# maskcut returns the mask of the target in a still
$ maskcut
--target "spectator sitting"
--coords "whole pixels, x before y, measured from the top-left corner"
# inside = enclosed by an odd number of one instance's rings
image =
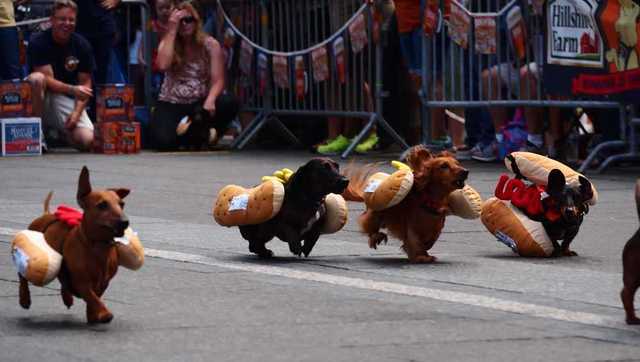
[[[27,78],[32,87],[32,92],[34,113],[41,116],[45,132],[50,133],[64,134],[71,145],[79,150],[89,150],[94,136],[94,127],[85,110],[88,101],[93,96],[91,74],[94,69],[94,61],[90,44],[80,34],[74,33],[78,6],[71,0],[56,0],[53,4],[50,19],[52,28],[34,36],[29,44],[28,55],[32,72]]]
[[[190,3],[184,2],[176,7],[169,19],[169,26],[159,45],[157,63],[159,70],[166,73],[150,127],[155,146],[158,150],[169,150],[185,144],[186,140],[192,138],[188,134],[178,137],[175,129],[183,117],[193,115],[200,105],[210,116],[208,123],[219,139],[238,112],[238,104],[234,97],[224,92],[224,61],[220,45],[216,40],[203,32],[201,20],[197,12]]]

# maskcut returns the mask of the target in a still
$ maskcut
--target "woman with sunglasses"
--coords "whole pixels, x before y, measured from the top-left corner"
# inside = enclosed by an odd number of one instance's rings
[[[208,134],[212,128],[213,142],[218,141],[216,135],[221,136],[238,111],[238,102],[229,94],[224,92],[224,57],[219,43],[213,38],[203,32],[201,20],[198,13],[190,3],[184,2],[175,7],[169,18],[167,31],[159,45],[156,66],[166,73],[150,126],[155,148],[161,150],[170,150],[182,145],[189,146],[188,140],[199,139],[198,135],[194,136],[190,132],[203,132],[202,128],[190,127],[186,134],[178,136],[176,132],[177,125],[186,116],[193,116],[198,112],[203,113],[209,127],[205,127]]]

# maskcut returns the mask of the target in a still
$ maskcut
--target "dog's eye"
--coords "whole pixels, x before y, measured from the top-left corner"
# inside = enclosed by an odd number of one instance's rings
[[[439,167],[442,169],[448,169],[449,167],[448,163],[444,163]]]
[[[125,205],[126,204],[122,201],[120,201],[119,204],[120,208],[123,209],[124,209]]]
[[[97,204],[97,208],[100,210],[106,210],[108,207],[108,203],[105,201],[103,201]]]

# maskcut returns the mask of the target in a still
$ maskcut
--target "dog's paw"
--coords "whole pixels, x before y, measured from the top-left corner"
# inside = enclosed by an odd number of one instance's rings
[[[564,251],[563,251],[562,255],[565,256],[571,257],[572,256],[579,256],[577,255],[579,254],[574,251],[570,250],[566,250]]]
[[[308,257],[311,251],[312,251],[312,247],[305,244],[302,248],[302,252],[306,258],[307,257]]]
[[[626,319],[626,323],[629,325],[640,325],[640,319],[636,317],[631,317],[633,318],[628,318]]]
[[[289,248],[291,253],[300,257],[302,253],[302,248],[300,244],[298,243],[289,243]]]
[[[105,310],[101,312],[96,316],[89,316],[88,319],[88,323],[91,324],[99,324],[97,323],[105,324],[110,323],[113,319],[113,315],[110,311],[106,310]]]
[[[20,306],[24,309],[29,309],[31,305],[31,300],[30,296],[25,297],[21,296],[20,295],[19,302]]]
[[[61,295],[64,305],[69,309],[73,306],[74,300],[73,301],[73,296],[70,292],[62,290],[61,291]]]
[[[437,261],[437,257],[430,255],[419,255],[414,258],[415,259],[410,260],[410,262],[420,264],[428,263],[432,263]]]
[[[250,243],[249,244],[249,251],[258,255],[259,257],[264,258],[270,258],[274,256],[273,252],[265,247],[264,244]]]
[[[369,237],[369,247],[373,249],[377,249],[377,246],[383,243],[386,244],[388,239],[387,235],[385,233],[379,232],[375,232],[377,233],[370,234]]]
[[[270,249],[266,249],[266,248],[260,251],[256,252],[255,253],[261,258],[268,259],[273,257],[274,255],[274,254]]]

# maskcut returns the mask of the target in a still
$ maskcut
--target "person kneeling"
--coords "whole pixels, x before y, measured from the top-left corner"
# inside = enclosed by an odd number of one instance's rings
[[[51,29],[38,34],[30,41],[28,50],[31,72],[27,79],[31,83],[34,113],[41,117],[45,134],[56,134],[58,138],[64,136],[71,146],[80,150],[90,150],[94,136],[94,127],[85,110],[88,101],[93,96],[91,75],[95,65],[90,45],[87,40],[75,32],[77,5],[71,0],[57,0],[53,3],[50,20]]]
[[[201,146],[197,140],[206,139],[210,144],[217,142],[238,112],[238,102],[231,94],[224,92],[224,57],[219,43],[213,38],[202,31],[201,19],[191,4],[184,2],[177,6],[170,16],[167,31],[159,44],[157,60],[157,65],[160,70],[166,72],[153,118],[150,126],[155,148],[159,150],[171,150],[181,146]],[[190,117],[193,121],[198,119],[199,127],[189,127],[187,133],[179,136],[177,132],[178,125],[184,117]]]

